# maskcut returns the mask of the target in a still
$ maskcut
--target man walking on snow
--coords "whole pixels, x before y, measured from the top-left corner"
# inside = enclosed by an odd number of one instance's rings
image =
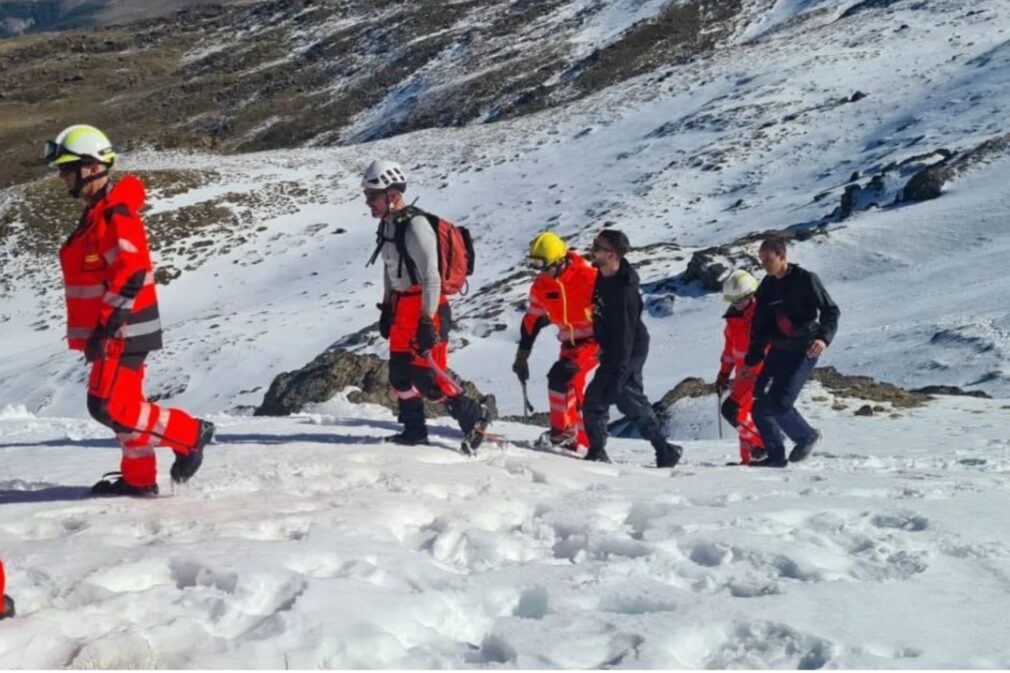
[[[589,442],[586,460],[611,462],[605,450],[609,407],[613,404],[635,425],[642,437],[650,441],[655,450],[657,467],[674,467],[682,456],[682,447],[667,442],[661,426],[643,389],[643,370],[649,347],[649,334],[641,318],[643,307],[638,275],[625,258],[631,246],[624,232],[607,229],[597,236],[590,250],[591,259],[598,272],[593,295],[594,316],[593,321],[594,334],[600,348],[598,369],[586,391],[584,409],[585,424]]]
[[[168,446],[176,454],[170,477],[179,484],[189,480],[201,466],[204,447],[212,440],[214,424],[193,418],[182,410],[159,407],[146,401],[142,389],[147,353],[162,348],[162,334],[152,267],[145,228],[138,214],[145,201],[145,188],[138,178],[127,176],[114,185],[108,177],[116,156],[106,135],[92,126],[75,124],[44,145],[44,161],[57,170],[70,195],[86,205],[80,221],[58,252],[64,280],[68,323],[67,334],[69,349],[83,352],[91,368],[88,384],[87,407],[94,419],[114,430],[122,448],[121,472],[108,474],[91,489],[93,494],[103,496],[144,496],[157,494],[155,446]]]
[[[753,417],[767,452],[766,461],[751,462],[752,466],[785,467],[787,463],[782,434],[788,435],[795,445],[788,458],[789,462],[799,462],[808,457],[821,437],[821,432],[811,427],[795,407],[795,401],[821,355],[830,344],[837,330],[840,311],[823,286],[817,275],[789,262],[785,239],[769,238],[763,241],[759,250],[760,261],[767,273],[756,293],[756,309],[751,330],[751,338],[742,378],[755,378]],[[763,369],[756,375],[756,367],[763,362]]]
[[[398,401],[399,420],[405,428],[387,441],[407,445],[427,444],[428,437],[423,398],[444,403],[464,434],[464,447],[470,452],[475,451],[481,443],[490,420],[489,411],[484,405],[463,394],[458,384],[446,373],[448,348],[446,343],[451,323],[451,309],[443,290],[439,264],[438,236],[427,214],[405,203],[403,195],[407,186],[406,174],[398,164],[388,161],[375,161],[366,169],[362,182],[365,199],[372,216],[379,220],[376,249],[370,263],[382,254],[384,288],[380,311],[380,334],[389,341],[390,352],[389,373],[391,391]]]
[[[760,365],[756,365],[750,376],[745,378],[739,375],[744,368],[744,359],[749,347],[752,320],[756,309],[755,293],[759,282],[746,270],[738,270],[731,274],[723,283],[723,297],[731,305],[725,314],[724,345],[719,372],[716,381],[716,389],[720,396],[728,389],[731,393],[721,407],[721,413],[738,432],[741,465],[749,465],[752,460],[763,460],[765,456],[764,445],[751,416],[753,401],[754,377],[760,373]],[[731,385],[730,377],[735,368],[738,375]]]
[[[529,247],[528,264],[539,272],[531,288],[529,305],[520,326],[520,342],[512,369],[524,385],[529,378],[528,358],[539,331],[548,324],[557,325],[560,344],[559,359],[547,373],[551,429],[541,437],[540,444],[574,450],[589,445],[582,419],[585,383],[589,374],[597,365],[598,346],[593,335],[592,298],[597,272],[580,254],[569,250],[564,241],[553,232],[544,232],[533,239]]]

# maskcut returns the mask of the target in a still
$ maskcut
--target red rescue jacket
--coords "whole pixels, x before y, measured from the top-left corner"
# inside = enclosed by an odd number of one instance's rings
[[[724,331],[724,337],[725,341],[720,364],[720,373],[729,374],[736,368],[738,375],[745,365],[744,360],[749,348],[751,337],[751,329],[757,304],[753,299],[741,310],[730,307],[724,316],[726,323]],[[738,376],[731,393],[734,398],[739,398],[744,394],[750,394],[752,386],[763,366],[763,362],[751,368],[751,377],[745,381]]]
[[[162,348],[162,334],[152,265],[144,226],[138,213],[145,201],[145,190],[141,181],[133,176],[126,176],[111,188],[96,202],[85,210],[78,225],[60,249],[59,256],[65,285],[68,345],[71,350],[83,350],[87,340],[96,329],[102,328],[124,341],[123,353],[141,353]]]
[[[530,350],[539,331],[549,323],[558,326],[558,338],[562,345],[575,345],[579,342],[593,338],[593,321],[592,298],[597,272],[581,255],[570,251],[567,255],[568,264],[558,277],[554,278],[544,273],[538,274],[530,290],[530,302],[521,324],[520,349]]]

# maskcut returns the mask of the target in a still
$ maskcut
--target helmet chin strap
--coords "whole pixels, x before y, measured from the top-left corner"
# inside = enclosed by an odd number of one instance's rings
[[[107,177],[109,173],[107,165],[102,172],[86,177],[83,176],[83,170],[86,164],[82,164],[77,167],[75,174],[75,182],[74,187],[68,190],[70,195],[74,198],[80,198],[83,190],[86,185],[101,179]]]

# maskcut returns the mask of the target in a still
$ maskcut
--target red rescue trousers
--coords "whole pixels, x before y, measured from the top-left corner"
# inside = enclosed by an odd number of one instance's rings
[[[393,317],[389,338],[390,356],[390,382],[393,395],[400,400],[406,400],[424,397],[434,400],[458,395],[458,388],[434,372],[429,361],[417,353],[416,336],[422,312],[422,297],[419,289],[414,291],[392,293],[390,299]],[[442,296],[433,323],[440,340],[430,351],[431,359],[442,372],[446,372],[448,359],[448,324],[451,320],[447,298]]]
[[[739,412],[737,418],[737,429],[739,437],[739,447],[741,463],[750,464],[752,451],[756,449],[763,449],[764,445],[751,414],[754,401],[753,391],[754,387],[754,381],[753,376],[748,382],[738,377],[734,382],[730,397],[739,404]]]
[[[123,356],[116,341],[109,341],[104,358],[93,361],[88,384],[88,408],[93,418],[114,430],[122,449],[121,472],[126,483],[140,487],[156,484],[156,467],[155,446],[169,447],[175,452],[186,456],[196,445],[199,431],[199,422],[184,411],[160,407],[146,401],[143,391],[143,380],[146,368],[143,361],[147,354]]]
[[[588,440],[582,418],[582,411],[587,377],[598,365],[598,344],[592,339],[585,339],[573,345],[563,342],[558,360],[548,373],[548,386],[551,429],[557,433],[575,433],[577,445],[588,447]]]

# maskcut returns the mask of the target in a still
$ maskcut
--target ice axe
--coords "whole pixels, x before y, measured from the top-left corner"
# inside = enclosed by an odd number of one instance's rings
[[[530,402],[528,396],[526,380],[521,380],[521,384],[523,397],[523,421],[528,423],[530,414],[535,412],[534,408]]]
[[[722,393],[717,390],[717,415],[718,435],[720,440],[724,439],[723,438],[722,423],[722,415],[721,411],[722,403]]]

